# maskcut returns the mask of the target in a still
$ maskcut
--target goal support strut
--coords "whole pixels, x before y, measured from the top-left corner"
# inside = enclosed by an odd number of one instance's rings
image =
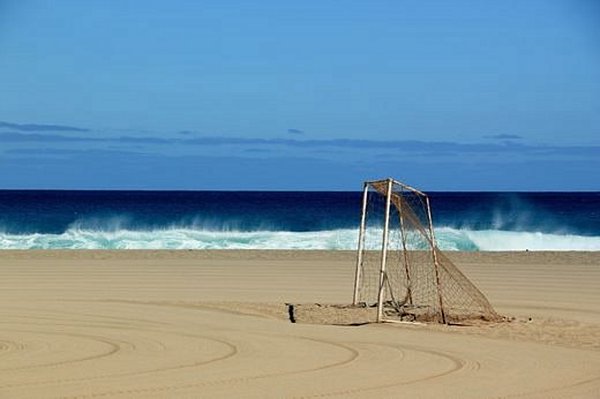
[[[365,182],[364,184],[362,200],[362,208],[360,225],[358,241],[358,247],[357,260],[355,274],[353,296],[353,305],[357,305],[358,301],[359,287],[363,258],[363,254],[365,238],[366,217],[368,198],[369,183]]]
[[[389,224],[391,201],[392,187],[393,183],[392,179],[388,179],[387,182],[385,216],[383,233],[382,244],[382,251],[380,271],[379,276],[379,285],[377,307],[377,323],[382,322],[383,318],[383,300],[385,292],[386,268]]]

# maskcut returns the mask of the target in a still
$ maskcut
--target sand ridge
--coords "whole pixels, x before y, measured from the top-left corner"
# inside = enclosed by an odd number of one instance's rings
[[[450,254],[464,272],[483,290],[500,313],[515,316],[515,322],[497,326],[461,327],[406,325],[366,325],[355,327],[289,323],[285,303],[343,303],[351,297],[353,254],[315,251],[8,251],[0,255],[0,398],[149,398],[248,397],[253,398],[384,397],[529,398],[600,398],[600,253],[542,253]]]

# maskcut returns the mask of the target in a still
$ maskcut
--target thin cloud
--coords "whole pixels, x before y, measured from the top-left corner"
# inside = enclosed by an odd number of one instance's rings
[[[110,137],[67,136],[56,134],[48,134],[30,133],[26,134],[20,133],[0,133],[0,141],[13,143],[26,142],[51,143],[66,143],[85,142],[108,143],[146,144],[175,144],[181,141],[180,140],[174,139],[168,139],[143,136],[141,137],[128,136]]]
[[[124,143],[145,144],[172,144],[177,143],[181,140],[175,139],[170,139],[150,137],[143,137],[125,136],[121,136],[116,138],[106,138],[107,141]]]
[[[13,130],[25,132],[39,132],[43,131],[60,132],[88,132],[91,130],[84,128],[63,125],[43,124],[20,124],[0,121],[0,128]]]
[[[209,136],[185,139],[181,138],[163,138],[144,136],[95,137],[75,136],[68,136],[56,134],[22,133],[0,133],[0,142],[11,143],[64,143],[89,142],[115,144],[157,145],[164,147],[180,145],[187,146],[203,146],[207,147],[228,146],[259,148],[285,147],[312,150],[325,150],[329,149],[340,150],[363,151],[383,149],[396,151],[403,156],[427,154],[435,156],[470,154],[514,154],[537,155],[594,156],[600,156],[600,146],[554,146],[525,144],[508,141],[500,143],[465,143],[442,141],[397,140],[386,140],[382,141],[361,139],[304,140],[285,138],[270,139]]]
[[[264,148],[249,148],[244,150],[243,151],[243,152],[248,153],[272,153],[272,150]]]
[[[70,142],[104,142],[108,139],[77,136],[67,136],[55,134],[47,134],[31,133],[27,134],[17,133],[0,133],[0,141],[13,143],[26,142],[51,143]]]
[[[298,129],[292,128],[288,128],[290,129],[287,129],[288,134],[297,135],[303,135],[304,133],[304,131]]]
[[[70,149],[48,148],[17,148],[15,149],[10,149],[5,151],[6,154],[19,155],[29,155],[42,156],[46,155],[51,156],[67,156],[92,154],[95,155],[147,155],[147,153],[139,151],[134,151],[119,149]]]
[[[495,135],[485,136],[484,137],[489,139],[504,140],[519,140],[523,139],[523,137],[518,135],[512,134],[499,134]]]

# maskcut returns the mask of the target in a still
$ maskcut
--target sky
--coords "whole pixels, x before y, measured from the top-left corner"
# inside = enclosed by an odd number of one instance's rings
[[[360,190],[363,180],[392,177],[424,190],[600,191],[600,2],[595,0],[441,1],[327,1],[265,1],[0,0],[0,188],[48,189]]]

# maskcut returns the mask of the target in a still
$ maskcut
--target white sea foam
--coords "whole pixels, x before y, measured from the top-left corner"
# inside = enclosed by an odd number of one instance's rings
[[[537,232],[524,232],[493,230],[458,230],[450,228],[438,228],[436,231],[436,237],[440,248],[448,250],[468,250],[468,248],[460,247],[466,244],[474,246],[476,250],[487,251],[509,251],[536,250],[595,251],[600,250],[600,237],[583,236],[568,234],[553,234]]]
[[[352,250],[356,248],[357,238],[357,229],[344,229],[306,232],[272,231],[213,231],[200,229],[180,228],[146,231],[122,230],[89,230],[77,228],[71,228],[61,234],[14,234],[0,233],[0,249],[304,249]],[[557,250],[600,250],[600,237],[493,230],[480,231],[441,227],[436,229],[436,237],[440,248],[444,250],[483,251]],[[374,230],[367,244],[376,242],[380,232]]]

